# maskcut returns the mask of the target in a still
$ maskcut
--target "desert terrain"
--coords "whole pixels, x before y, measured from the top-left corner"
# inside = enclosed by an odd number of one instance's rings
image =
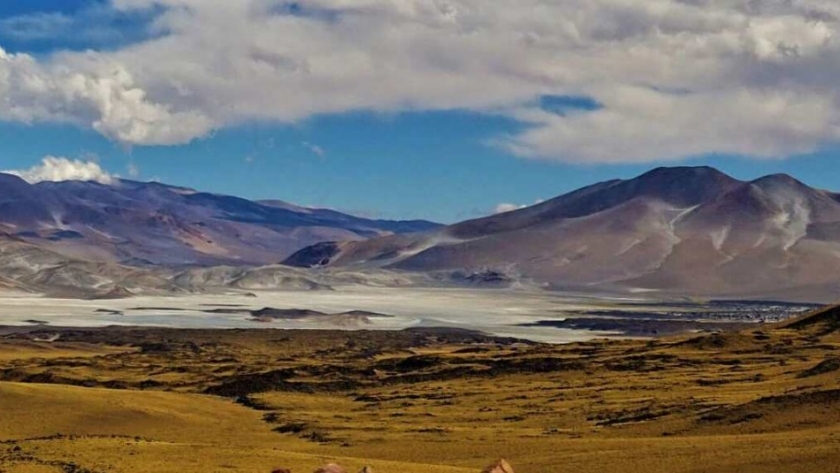
[[[0,470],[7,472],[266,471],[280,467],[306,472],[333,461],[355,471],[367,464],[378,472],[476,472],[497,457],[506,457],[519,472],[715,472],[836,471],[840,461],[839,309],[827,308],[779,323],[755,323],[745,329],[677,335],[643,340],[595,339],[564,344],[547,344],[456,329],[415,328],[401,331],[241,329],[5,327],[0,342],[0,401]]]
[[[190,294],[166,297],[154,295],[106,299],[53,298],[31,293],[4,292],[0,298],[0,325],[79,327],[130,326],[183,328],[272,328],[295,329],[390,330],[424,327],[444,327],[475,330],[498,336],[510,336],[550,343],[565,343],[609,336],[649,337],[672,333],[735,328],[762,321],[773,322],[818,307],[814,304],[765,301],[737,301],[676,298],[666,301],[637,297],[567,293],[528,288],[520,289],[486,289],[447,287],[379,287],[343,285],[330,290],[235,291],[213,294]]]
[[[604,181],[528,207],[444,226],[421,220],[373,220],[274,201],[256,201],[161,184],[129,181],[33,183],[0,172],[0,193],[10,196],[0,217],[0,473],[211,472],[308,472],[333,461],[355,472],[367,465],[379,473],[475,472],[502,456],[520,473],[840,471],[840,381],[840,309],[817,305],[837,300],[836,258],[840,255],[840,194],[813,188],[783,174],[743,182],[709,167],[656,168],[635,178]]]
[[[0,0],[0,473],[840,473],[840,14],[840,0]]]

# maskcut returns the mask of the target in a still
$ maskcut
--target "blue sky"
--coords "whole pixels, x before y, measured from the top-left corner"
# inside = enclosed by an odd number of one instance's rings
[[[139,178],[252,198],[277,198],[304,205],[326,207],[381,218],[420,218],[449,222],[486,215],[500,204],[531,204],[600,180],[631,177],[659,165],[710,164],[738,178],[747,179],[784,171],[816,187],[839,190],[835,140],[825,123],[816,123],[805,134],[801,123],[792,131],[778,125],[803,113],[813,118],[811,110],[799,111],[813,98],[833,91],[803,89],[800,105],[778,114],[777,108],[715,129],[715,112],[726,122],[728,100],[690,101],[662,123],[650,121],[659,115],[640,108],[617,122],[615,116],[629,100],[602,89],[566,84],[530,89],[530,79],[515,83],[506,75],[492,94],[471,96],[470,88],[448,90],[449,84],[417,92],[436,77],[446,51],[428,50],[436,67],[415,71],[430,74],[428,80],[381,100],[365,94],[400,85],[386,80],[371,92],[354,83],[337,83],[335,97],[325,102],[318,90],[277,82],[288,89],[274,101],[267,89],[263,98],[251,90],[218,89],[242,105],[218,104],[197,95],[206,88],[203,83],[188,84],[190,94],[172,94],[174,76],[191,80],[181,69],[167,69],[152,59],[143,67],[134,64],[145,52],[134,49],[170,36],[191,45],[193,31],[180,31],[174,7],[138,1],[139,8],[86,0],[31,0],[0,3],[0,47],[8,53],[28,55],[44,69],[37,72],[58,81],[69,79],[55,66],[78,67],[81,57],[123,61],[131,76],[128,88],[143,88],[150,109],[128,104],[126,113],[136,112],[144,128],[139,129],[119,118],[111,125],[101,108],[101,95],[84,96],[46,114],[35,107],[24,117],[0,114],[0,169],[28,169],[49,155],[96,162],[107,172],[128,177],[133,166]],[[689,100],[660,77],[663,86],[645,88],[645,93],[668,94],[651,100]],[[172,123],[155,130],[159,121],[171,120],[176,125],[199,115],[195,126],[172,135]],[[5,99],[30,105],[33,97],[13,92]],[[281,63],[297,67],[298,57],[284,50]],[[703,122],[684,116],[684,107],[697,107]],[[493,77],[480,76],[474,87],[493,87]],[[742,109],[761,111],[762,103],[743,102]],[[225,67],[198,57],[195,64],[214,68]],[[602,112],[615,132],[600,130]],[[211,18],[213,12],[193,12],[196,19]],[[233,69],[219,73],[249,79]],[[660,135],[637,129],[663,127]],[[373,58],[385,64],[398,60],[390,57]],[[752,84],[724,84],[720,87],[743,88]],[[172,17],[167,28],[153,22]],[[270,109],[264,114],[258,106],[262,99]],[[673,130],[664,128],[672,121],[681,125]],[[616,82],[614,90],[624,90],[628,85]],[[225,44],[207,46],[227,50]],[[457,67],[456,73],[474,74]],[[826,111],[825,122],[835,119]],[[304,10],[310,2],[298,2]]]

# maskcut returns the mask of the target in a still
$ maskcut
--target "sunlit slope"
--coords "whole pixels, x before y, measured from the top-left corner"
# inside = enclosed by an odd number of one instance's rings
[[[338,455],[295,453],[306,450],[304,441],[293,438],[284,438],[272,432],[261,419],[261,414],[223,399],[199,395],[113,390],[52,385],[5,383],[0,383],[0,404],[3,408],[0,436],[0,467],[5,471],[64,471],[68,464],[75,464],[93,471],[124,472],[148,471],[163,472],[243,471],[271,471],[272,467],[283,466],[306,472],[327,459],[361,467],[365,461]],[[367,463],[386,471],[457,473],[460,469],[372,461]]]

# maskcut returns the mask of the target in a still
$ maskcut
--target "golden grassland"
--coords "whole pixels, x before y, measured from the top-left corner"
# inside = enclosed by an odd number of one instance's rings
[[[328,461],[338,461],[354,471],[369,464],[379,473],[477,472],[496,457],[507,457],[519,473],[596,472],[840,472],[840,309],[829,309],[783,325],[763,325],[741,332],[690,335],[656,340],[603,340],[559,346],[524,343],[455,331],[351,332],[250,330],[217,331],[113,328],[100,330],[65,330],[55,343],[32,342],[38,334],[15,334],[0,340],[0,470],[6,472],[266,472],[280,466],[305,473]]]

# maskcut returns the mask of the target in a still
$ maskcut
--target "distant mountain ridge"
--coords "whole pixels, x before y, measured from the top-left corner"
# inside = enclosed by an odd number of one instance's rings
[[[738,180],[710,167],[657,168],[636,178],[602,182],[566,194],[534,206],[413,234],[386,236],[358,242],[326,242],[299,251],[285,261],[285,265],[304,266],[376,267],[417,271],[499,271],[536,280],[553,287],[588,290],[616,290],[638,292],[669,292],[712,296],[787,295],[822,298],[840,291],[840,195],[811,188],[788,175],[773,175],[747,182]]]
[[[325,240],[356,240],[396,233],[422,231],[436,228],[438,224],[421,220],[405,221],[374,220],[357,217],[326,209],[309,209],[278,201],[257,202],[237,197],[215,194],[153,182],[146,183],[118,179],[111,185],[77,181],[29,183],[14,175],[0,174],[0,241],[20,241],[68,258],[142,266],[206,266],[222,264],[255,265],[277,263],[300,248]]]

